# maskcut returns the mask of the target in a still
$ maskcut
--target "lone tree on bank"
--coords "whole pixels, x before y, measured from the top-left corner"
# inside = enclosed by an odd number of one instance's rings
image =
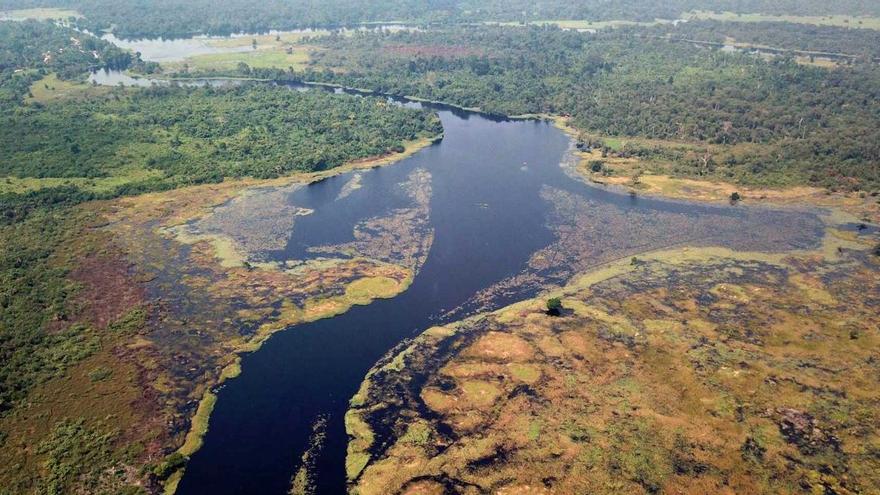
[[[560,316],[562,308],[562,303],[560,298],[549,298],[546,303],[547,310],[547,314],[554,316]]]

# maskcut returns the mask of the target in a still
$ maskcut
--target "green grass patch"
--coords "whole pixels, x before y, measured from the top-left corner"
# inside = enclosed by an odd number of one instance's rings
[[[78,18],[82,17],[77,11],[69,9],[51,8],[33,8],[29,9],[19,9],[4,11],[0,11],[0,21],[5,21],[9,20],[16,21],[22,21],[31,19],[36,20],[66,20],[72,17]]]
[[[426,445],[429,439],[430,439],[431,431],[430,427],[424,422],[417,422],[412,424],[408,427],[406,432],[400,439],[401,442],[409,443],[419,445]]]
[[[353,282],[346,288],[346,297],[355,302],[371,300],[377,298],[387,298],[392,297],[400,291],[401,284],[396,280],[386,277],[371,277],[359,279]]]
[[[622,150],[626,142],[623,139],[607,137],[602,139],[603,145],[616,152]]]
[[[363,471],[370,459],[369,454],[363,453],[349,453],[346,458],[346,473],[349,480],[355,479]]]
[[[511,374],[517,379],[529,384],[535,383],[540,379],[541,373],[539,369],[532,365],[516,363],[511,363],[509,367]]]
[[[86,83],[77,81],[59,79],[55,73],[50,73],[43,78],[33,83],[29,89],[28,97],[25,99],[26,103],[48,103],[56,100],[74,97],[82,97],[88,94],[106,92],[109,88],[101,87],[95,87]]]
[[[528,434],[529,440],[533,442],[538,440],[540,436],[542,429],[542,422],[539,420],[533,420],[529,423]]]
[[[190,70],[199,71],[229,71],[237,69],[242,62],[252,68],[264,69],[268,68],[287,69],[292,66],[295,70],[304,70],[310,58],[308,47],[298,46],[289,50],[282,48],[258,49],[246,52],[206,54],[188,58],[184,62],[167,65],[173,70],[182,70],[184,63]]]
[[[368,424],[357,414],[352,412],[347,414],[344,419],[347,433],[354,438],[350,445],[354,445],[359,450],[365,450],[372,445],[374,438],[373,432]]]
[[[214,47],[223,48],[231,48],[247,46],[251,46],[255,40],[259,48],[264,48],[268,46],[274,48],[283,48],[288,44],[301,42],[306,38],[312,38],[331,35],[331,31],[327,30],[317,30],[310,32],[283,32],[278,34],[253,36],[229,37],[208,40],[207,44]]]
[[[204,436],[208,430],[210,414],[215,406],[217,399],[216,395],[210,392],[206,392],[199,405],[195,415],[192,419],[190,430],[187,435],[184,443],[178,451],[182,455],[188,457],[197,451],[202,445]]]
[[[7,193],[25,193],[42,189],[69,186],[73,186],[85,191],[97,193],[110,193],[122,186],[152,179],[160,179],[165,176],[161,171],[131,167],[119,171],[117,175],[99,178],[45,178],[25,177],[21,178],[7,176],[0,179],[0,194]]]

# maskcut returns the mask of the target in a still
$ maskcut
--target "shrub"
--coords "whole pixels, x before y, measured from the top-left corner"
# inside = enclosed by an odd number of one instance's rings
[[[562,302],[560,298],[551,298],[547,300],[546,305],[548,314],[556,316],[559,315],[562,309]]]
[[[758,440],[752,437],[748,437],[741,447],[742,458],[746,461],[757,463],[763,462],[766,448],[760,444]]]
[[[160,479],[166,479],[177,470],[185,465],[188,460],[187,457],[178,452],[174,452],[166,457],[162,462],[153,469],[153,473]]]

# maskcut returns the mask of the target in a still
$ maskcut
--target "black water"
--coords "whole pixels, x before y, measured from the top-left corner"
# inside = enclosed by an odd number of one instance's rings
[[[341,201],[336,197],[351,174],[341,175],[296,191],[289,200],[295,205],[314,209],[315,213],[297,220],[284,256],[305,255],[308,247],[350,239],[353,224],[398,206],[401,200],[394,190],[412,171],[422,167],[432,174],[431,222],[436,234],[429,256],[409,289],[397,297],[354,308],[341,316],[291,328],[272,337],[258,352],[242,357],[242,374],[222,387],[203,448],[192,457],[179,488],[179,494],[285,494],[303,453],[308,447],[313,422],[321,416],[328,418],[326,443],[316,462],[319,494],[337,494],[345,492],[344,460],[347,440],[343,420],[348,403],[371,366],[394,345],[436,323],[439,315],[469,300],[475,293],[521,271],[533,253],[554,241],[555,235],[547,226],[551,205],[538,195],[544,184],[575,192],[598,204],[619,210],[662,211],[695,218],[710,213],[718,218],[743,215],[744,208],[705,206],[637,198],[586,186],[568,177],[559,165],[570,143],[567,137],[546,122],[508,122],[446,109],[440,112],[446,133],[443,141],[396,165],[362,172],[362,188]],[[495,306],[512,302],[498,295]]]

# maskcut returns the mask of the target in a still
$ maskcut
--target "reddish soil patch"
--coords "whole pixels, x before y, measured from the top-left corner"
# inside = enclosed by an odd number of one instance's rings
[[[532,358],[534,354],[534,350],[530,344],[522,338],[512,334],[500,332],[489,332],[464,352],[463,355],[469,357],[480,358],[484,360],[499,360],[504,362],[511,361],[515,362],[526,361]]]
[[[485,54],[482,50],[469,47],[462,45],[390,45],[384,48],[387,54],[408,57],[426,57],[457,58],[471,56],[481,56]]]
[[[82,285],[76,300],[84,309],[82,319],[89,322],[99,329],[104,329],[111,323],[117,320],[142,303],[146,298],[144,288],[134,281],[129,271],[129,265],[121,257],[104,254],[89,254],[80,261],[76,269],[70,274],[70,278]]]

